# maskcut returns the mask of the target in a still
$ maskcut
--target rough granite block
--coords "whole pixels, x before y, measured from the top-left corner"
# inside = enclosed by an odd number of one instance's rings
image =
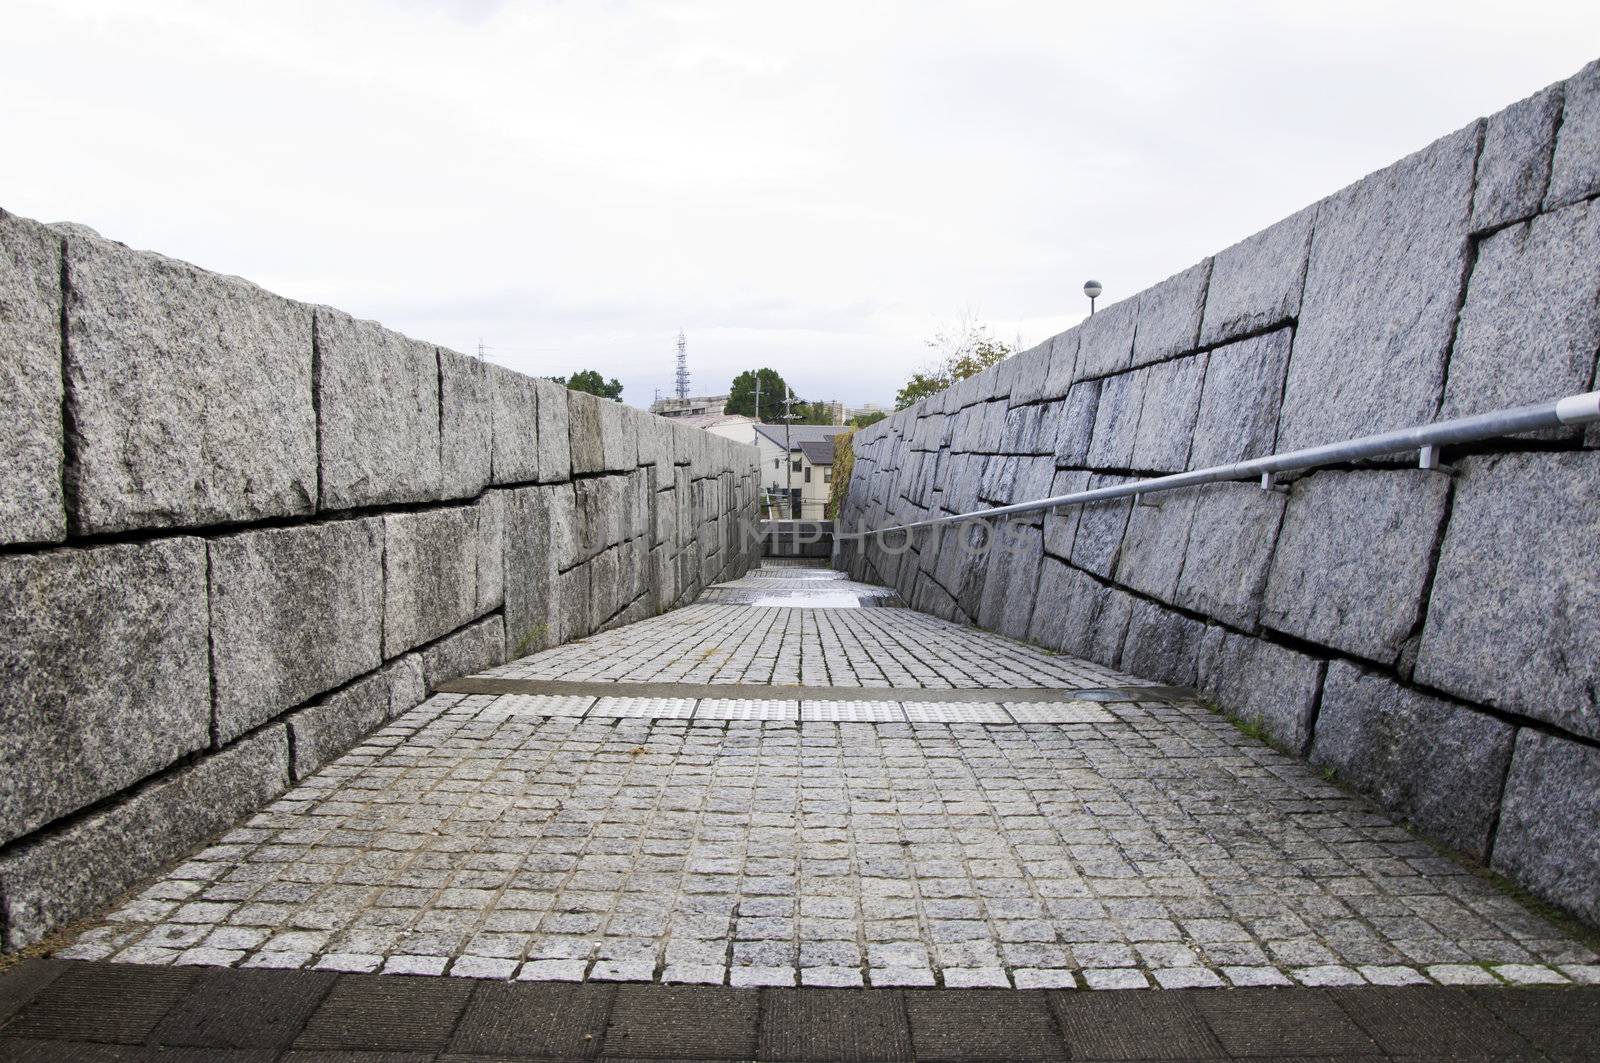
[[[1591,925],[1600,923],[1600,848],[1593,843],[1600,834],[1600,749],[1524,727],[1519,730],[1505,787],[1491,865]]]
[[[197,538],[178,537],[140,543],[0,556],[0,772],[0,844],[124,788],[210,742],[205,593],[205,543]]]
[[[1079,341],[1074,379],[1079,380],[1101,377],[1129,369],[1132,364],[1134,336],[1138,312],[1138,297],[1133,297],[1100,309],[1077,326]]]
[[[1311,739],[1312,721],[1326,663],[1303,653],[1213,626],[1207,630],[1200,651],[1197,685],[1209,694],[1221,709],[1234,717],[1259,724],[1274,743],[1298,753],[1306,751]]]
[[[1248,631],[1255,628],[1286,501],[1284,494],[1243,483],[1217,483],[1200,488],[1187,541],[1182,570],[1174,599],[1176,604]]]
[[[493,448],[494,398],[488,363],[440,347],[437,352],[441,402],[441,454],[442,498],[470,498],[476,496],[491,480]]]
[[[44,226],[0,211],[0,390],[6,397],[6,416],[0,420],[0,452],[6,456],[6,475],[0,479],[0,543],[37,543],[61,541],[66,532],[63,496],[61,305],[61,236]]]
[[[630,472],[637,467],[639,428],[639,422],[648,415],[618,401],[605,400],[601,407],[601,448],[604,467],[607,471]]]
[[[1546,210],[1558,208],[1600,192],[1600,59],[1589,64],[1563,84],[1564,103],[1551,166],[1550,181],[1544,204]]]
[[[1118,667],[1128,673],[1172,685],[1192,686],[1196,683],[1198,655],[1207,626],[1200,622],[1142,599],[1135,599],[1132,604]]]
[[[1563,86],[1557,83],[1499,112],[1487,119],[1482,150],[1478,163],[1472,215],[1472,230],[1481,231],[1537,214],[1550,177],[1556,130],[1562,112]]]
[[[479,555],[475,507],[449,507],[384,516],[383,568],[383,637],[385,658],[392,658],[411,648],[451,632],[478,615],[476,575]]]
[[[275,296],[249,283],[76,232],[66,238],[66,380],[70,398],[72,529],[80,534],[239,521],[309,513],[317,502],[317,441],[312,394],[311,312],[308,307]]]
[[[1102,386],[1101,381],[1087,381],[1072,385],[1067,394],[1062,411],[1056,422],[1056,460],[1059,467],[1084,466],[1087,462],[1093,432],[1097,419]]]
[[[1037,592],[1042,551],[1041,531],[1035,527],[1017,524],[1006,524],[988,555],[988,563],[977,620],[979,626],[1016,638],[1026,638]]]
[[[216,729],[224,743],[274,715],[379,666],[383,625],[383,521],[368,519],[242,532],[209,541],[211,641]]]
[[[1322,471],[1294,483],[1283,519],[1260,616],[1263,625],[1382,663],[1395,661],[1420,616],[1433,547],[1444,514],[1450,482],[1447,473],[1419,470],[1390,471]]]
[[[1600,338],[1600,205],[1585,201],[1504,229],[1481,242],[1469,284],[1451,360],[1443,416],[1454,417],[1547,400],[1589,390]]]
[[[1151,370],[1142,369],[1100,381],[1100,394],[1096,409],[1094,426],[1087,454],[1087,464],[1095,468],[1132,469],[1145,383]]]
[[[1053,557],[1046,556],[1041,560],[1037,598],[1031,616],[1027,639],[1052,649],[1061,650],[1079,643],[1093,618],[1094,609],[1104,587],[1086,574]]]
[[[507,491],[492,491],[485,494],[477,505],[471,508],[471,518],[474,524],[476,584],[476,616],[500,607],[504,600],[504,507]]]
[[[1026,350],[1011,354],[1003,364],[1009,368],[1011,383],[1006,392],[1009,404],[1013,406],[1036,402],[1043,398],[1044,382],[1049,372],[1052,341],[1047,340]]]
[[[1107,500],[1090,502],[1080,506],[1081,513],[1070,559],[1073,565],[1107,579],[1112,577],[1128,523],[1132,502],[1128,496]],[[1093,475],[1086,487],[1091,490],[1129,482],[1127,477]]]
[[[1136,499],[1131,507],[1126,530],[1115,570],[1116,583],[1169,603],[1175,601],[1199,491],[1191,488],[1148,495]]]
[[[1405,689],[1388,678],[1336,660],[1328,665],[1310,756],[1313,764],[1336,768],[1339,779],[1374,798],[1382,807],[1407,819],[1428,834],[1481,860],[1486,854],[1500,800],[1500,789],[1511,754],[1514,729],[1502,721],[1453,703]]]
[[[1284,323],[1299,314],[1307,261],[1317,209],[1314,204],[1229,248],[1214,257],[1200,337],[1201,344],[1208,346]]]
[[[1283,404],[1277,447],[1291,450],[1432,420],[1443,384],[1445,365],[1470,256],[1468,228],[1473,169],[1481,127],[1479,121],[1331,196],[1320,205]]]
[[[534,488],[521,488],[506,492],[503,500],[505,588],[505,618],[508,656],[514,660],[557,644],[561,603],[559,596],[556,539],[562,535],[572,537],[573,486],[565,484]]]
[[[1591,739],[1600,738],[1600,556],[1594,530],[1600,527],[1600,451],[1560,453],[1527,453],[1467,458],[1460,463],[1454,505],[1440,554],[1416,667],[1417,680],[1477,702],[1542,720]]]
[[[321,433],[321,510],[435,500],[442,492],[438,358],[434,347],[324,306],[316,309],[318,421]]]
[[[540,461],[539,420],[541,389],[532,377],[486,362],[491,385],[492,401],[492,482],[501,485],[533,482],[539,479]],[[565,455],[566,440],[563,432],[562,451]],[[564,410],[564,396],[559,396]]]
[[[283,792],[289,783],[286,729],[275,724],[227,749],[178,769],[157,782],[48,835],[8,850],[0,859],[0,905],[4,907],[5,947],[15,950],[39,939],[47,932],[113,900],[142,879],[186,853]]]
[[[1284,378],[1288,363],[1293,329],[1285,328],[1218,347],[1209,354],[1187,467],[1197,469],[1266,456],[1274,452]]]
[[[1138,319],[1133,344],[1132,365],[1140,366],[1192,351],[1197,348],[1208,283],[1212,268],[1212,259],[1207,259],[1139,293],[1138,299]]]
[[[383,669],[292,713],[286,718],[290,739],[292,778],[302,779],[349,749],[363,736],[391,717],[391,687],[396,674]]]
[[[569,421],[568,389],[551,381],[539,380],[534,382],[538,400],[539,479],[541,483],[560,483],[570,480],[573,470],[573,463]]]
[[[602,426],[604,403],[609,401],[586,393],[567,389],[568,422],[571,459],[571,472],[577,476],[605,471]]]
[[[1200,402],[1202,383],[1206,374],[1206,354],[1172,360],[1147,368],[1131,463],[1133,468],[1155,472],[1179,472],[1186,468]]]
[[[1043,546],[1046,551],[1062,559],[1070,558],[1075,541],[1083,506],[1073,505],[1050,510],[1043,515]],[[1091,474],[1083,471],[1069,470],[1058,470],[1052,482],[1049,494],[1053,497],[1080,492],[1087,488]]]
[[[500,615],[492,615],[432,644],[420,651],[424,678],[429,690],[435,690],[441,684],[463,676],[474,674],[504,663],[506,650],[504,621]]]

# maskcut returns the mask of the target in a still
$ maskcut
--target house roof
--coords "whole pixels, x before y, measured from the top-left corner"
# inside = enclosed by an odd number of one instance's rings
[[[832,438],[822,440],[810,440],[799,442],[798,448],[808,462],[815,466],[832,465],[834,458],[834,444]]]
[[[813,425],[796,425],[790,426],[761,424],[756,426],[756,431],[781,449],[785,446],[787,430],[789,443],[793,449],[799,449],[802,443],[827,441],[831,447],[831,442],[834,437],[850,430],[849,426]]]
[[[744,415],[728,415],[720,414],[686,415],[668,418],[672,422],[692,427],[705,429],[728,424],[754,423],[754,419]]]

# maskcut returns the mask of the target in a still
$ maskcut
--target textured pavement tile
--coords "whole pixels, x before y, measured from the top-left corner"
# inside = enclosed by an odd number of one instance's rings
[[[598,1053],[616,989],[608,986],[561,984],[504,984],[486,983],[477,985],[449,1041],[449,1052],[483,1056],[587,1058]]]
[[[288,1046],[330,991],[339,976],[329,973],[272,971],[215,970],[204,972],[154,1029],[149,1039],[162,1045],[203,1046],[218,1048],[260,1048]]]
[[[30,959],[0,971],[0,1026],[58,977],[70,969],[72,965],[62,960]]]
[[[1064,1059],[1068,1051],[1058,1035],[1043,994],[1035,992],[991,990],[950,991],[946,990],[905,990],[905,999],[918,1059],[930,1060],[1003,1059]]]
[[[1295,988],[1287,989],[1241,989],[1219,992],[1193,992],[1193,1004],[1228,1054],[1238,1056],[1335,1056],[1348,1053],[1379,1053],[1374,1041],[1354,1022],[1324,990]]]
[[[604,1048],[605,1056],[719,1059],[750,1059],[756,1055],[761,996],[756,991],[706,987],[619,986],[605,1035]]]
[[[1330,990],[1330,997],[1386,1052],[1393,1055],[1436,1055],[1451,1058],[1469,1058],[1477,1056],[1514,1056],[1529,1052],[1527,1043],[1463,990],[1440,987],[1355,987]]]
[[[764,992],[758,1055],[765,1060],[901,1060],[911,1058],[911,1041],[902,995],[896,990],[859,991],[818,989],[772,990]]]
[[[1193,993],[1051,993],[1048,1000],[1074,1059],[1174,1059],[1183,1060],[1222,1055],[1220,1044],[1195,1008]]]
[[[1596,1054],[1596,1031],[1600,1029],[1600,994],[1576,992],[1561,988],[1528,988],[1524,989],[1470,989],[1466,991],[1477,1003],[1551,1059],[1576,1061],[1594,1059]]]
[[[376,976],[347,975],[340,978],[295,1041],[295,1048],[394,1051],[442,1051],[474,985],[464,980],[443,978],[403,978]]]
[[[45,986],[3,1029],[7,1037],[46,1040],[76,1040],[133,1044],[142,1043],[167,1013],[182,999],[201,972],[195,969],[158,968],[73,962],[70,968]]]

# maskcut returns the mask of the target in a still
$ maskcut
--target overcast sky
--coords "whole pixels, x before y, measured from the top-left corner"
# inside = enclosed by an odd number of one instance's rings
[[[1080,319],[1087,276],[1104,282],[1107,302],[1134,293],[1444,134],[1572,73],[1600,53],[1600,3],[1210,3],[570,2],[235,2],[7,3],[0,75],[0,207],[46,221],[80,221],[113,238],[247,278],[288,296],[331,305],[467,352],[483,341],[492,360],[541,376],[594,367],[625,382],[624,399],[642,406],[671,389],[675,333],[687,331],[694,392],[721,392],[742,368],[771,365],[804,397],[888,403],[938,327],[970,312],[1006,339],[1036,342]]]

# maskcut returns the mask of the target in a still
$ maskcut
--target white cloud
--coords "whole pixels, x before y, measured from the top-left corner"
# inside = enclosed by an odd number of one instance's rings
[[[495,359],[541,375],[594,366],[623,380],[635,404],[670,386],[674,335],[686,328],[697,389],[714,390],[754,363],[777,367],[804,396],[883,402],[927,353],[921,340],[970,307],[1004,337],[1038,341],[1082,314],[1081,280],[1096,275],[1112,300],[1131,294],[1447,132],[1577,70],[1600,35],[1600,10],[1590,5],[1417,4],[701,3],[208,3],[13,4],[8,8],[0,205],[28,216],[90,223],[106,235],[247,277],[290,296],[332,304],[464,351],[484,340]]]

